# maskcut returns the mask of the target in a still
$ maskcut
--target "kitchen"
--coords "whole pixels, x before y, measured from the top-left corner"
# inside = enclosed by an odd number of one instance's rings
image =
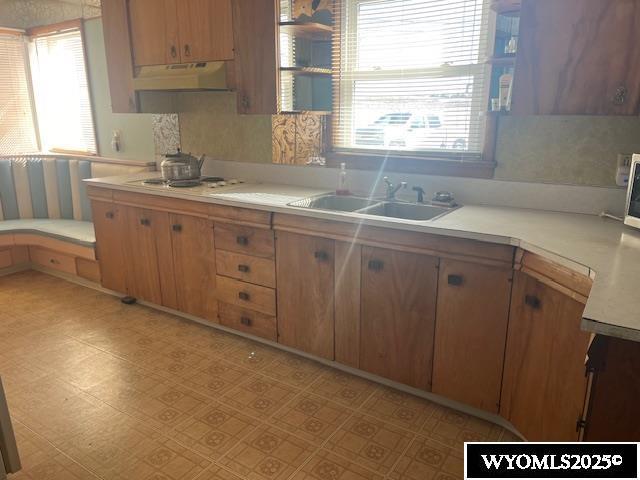
[[[640,238],[637,201],[640,188],[640,90],[636,87],[640,58],[632,50],[640,20],[638,0],[315,0],[0,0],[0,169],[0,386],[0,478],[196,479],[329,478],[385,479],[464,478],[464,442],[640,442],[640,320],[635,292],[640,272]]]

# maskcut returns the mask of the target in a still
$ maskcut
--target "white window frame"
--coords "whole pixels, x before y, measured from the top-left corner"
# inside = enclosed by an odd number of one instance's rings
[[[422,68],[395,70],[367,71],[357,71],[355,67],[358,59],[357,42],[347,40],[351,38],[357,38],[357,30],[358,8],[361,4],[378,2],[381,0],[342,0],[341,49],[341,59],[339,69],[351,72],[347,82],[340,74],[339,87],[340,106],[347,105],[353,113],[353,95],[356,81],[375,81],[384,78],[385,80],[430,77],[439,78],[466,76],[471,74],[471,68],[477,68],[478,72],[474,74],[474,91],[478,91],[483,101],[472,102],[471,116],[476,115],[483,118],[477,124],[481,130],[476,132],[480,147],[479,152],[447,150],[397,150],[398,155],[428,156],[434,154],[442,156],[450,152],[457,158],[461,155],[478,157],[482,153],[486,139],[486,115],[490,92],[491,66],[481,61],[492,50],[494,40],[490,34],[492,27],[495,23],[495,17],[490,8],[490,0],[484,0],[483,15],[488,15],[488,21],[482,23],[480,34],[480,51],[478,64],[457,65],[433,68]],[[344,110],[340,109],[338,123],[341,129],[345,130],[345,123],[350,123],[347,130],[351,145],[354,145],[355,127],[355,115],[351,114],[348,122]],[[334,152],[351,152],[374,153],[388,152],[388,150],[365,149],[354,146],[334,146]],[[481,90],[478,84],[479,78],[484,74],[484,84]]]

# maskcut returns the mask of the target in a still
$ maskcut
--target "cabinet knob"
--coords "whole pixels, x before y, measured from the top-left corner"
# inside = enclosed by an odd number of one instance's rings
[[[141,219],[140,220],[140,224],[144,226],[149,226],[151,222],[150,221],[149,219],[143,218]]]
[[[181,232],[182,230],[182,225],[178,224],[174,224],[173,226],[172,224],[172,230],[175,232]]]
[[[240,272],[247,273],[250,271],[250,267],[247,265],[239,264],[238,267],[238,271]]]
[[[236,240],[237,244],[244,246],[247,246],[249,242],[249,241],[248,237],[244,236],[237,236]]]
[[[314,252],[314,257],[319,260],[322,261],[327,261],[329,258],[329,256],[327,252],[323,251],[318,251]]]
[[[244,301],[249,301],[250,297],[250,294],[246,292],[239,292],[238,294],[238,298]]]
[[[175,45],[172,45],[170,49],[170,53],[172,58],[176,58],[177,56],[177,50]]]
[[[248,317],[241,317],[240,322],[243,325],[247,326],[251,326],[252,322],[250,318]]]
[[[106,212],[105,215],[106,218],[109,219],[114,219],[115,215],[114,216],[114,212]]]
[[[368,266],[369,270],[375,271],[379,271],[383,270],[384,264],[385,263],[379,260],[371,260],[368,262]]]
[[[191,55],[190,45],[189,44],[185,44],[184,49],[185,56],[190,57]]]
[[[460,275],[451,274],[453,275],[448,275],[448,284],[454,286],[459,286],[463,284],[463,277]]]
[[[616,91],[612,99],[612,103],[619,106],[624,104],[626,100],[628,93],[628,89],[624,86],[619,86],[616,90]]]
[[[531,295],[526,295],[525,298],[525,304],[529,306],[534,309],[539,309],[541,306],[541,302],[539,298],[535,296]]]
[[[60,262],[58,260],[54,259],[50,259],[50,263],[56,265],[60,264]]]

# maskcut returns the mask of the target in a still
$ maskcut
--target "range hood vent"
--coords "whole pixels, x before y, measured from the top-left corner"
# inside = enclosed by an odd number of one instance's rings
[[[196,90],[228,90],[226,79],[226,69],[225,62],[204,62],[195,63],[168,65],[148,66],[140,67],[133,82],[134,89],[138,91],[173,91]]]

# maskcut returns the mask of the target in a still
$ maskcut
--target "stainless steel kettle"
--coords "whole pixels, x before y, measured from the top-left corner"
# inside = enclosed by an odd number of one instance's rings
[[[185,180],[194,180],[201,177],[201,171],[205,156],[198,158],[190,154],[185,154],[178,148],[176,153],[169,154],[165,154],[161,166],[162,178],[168,181]]]

